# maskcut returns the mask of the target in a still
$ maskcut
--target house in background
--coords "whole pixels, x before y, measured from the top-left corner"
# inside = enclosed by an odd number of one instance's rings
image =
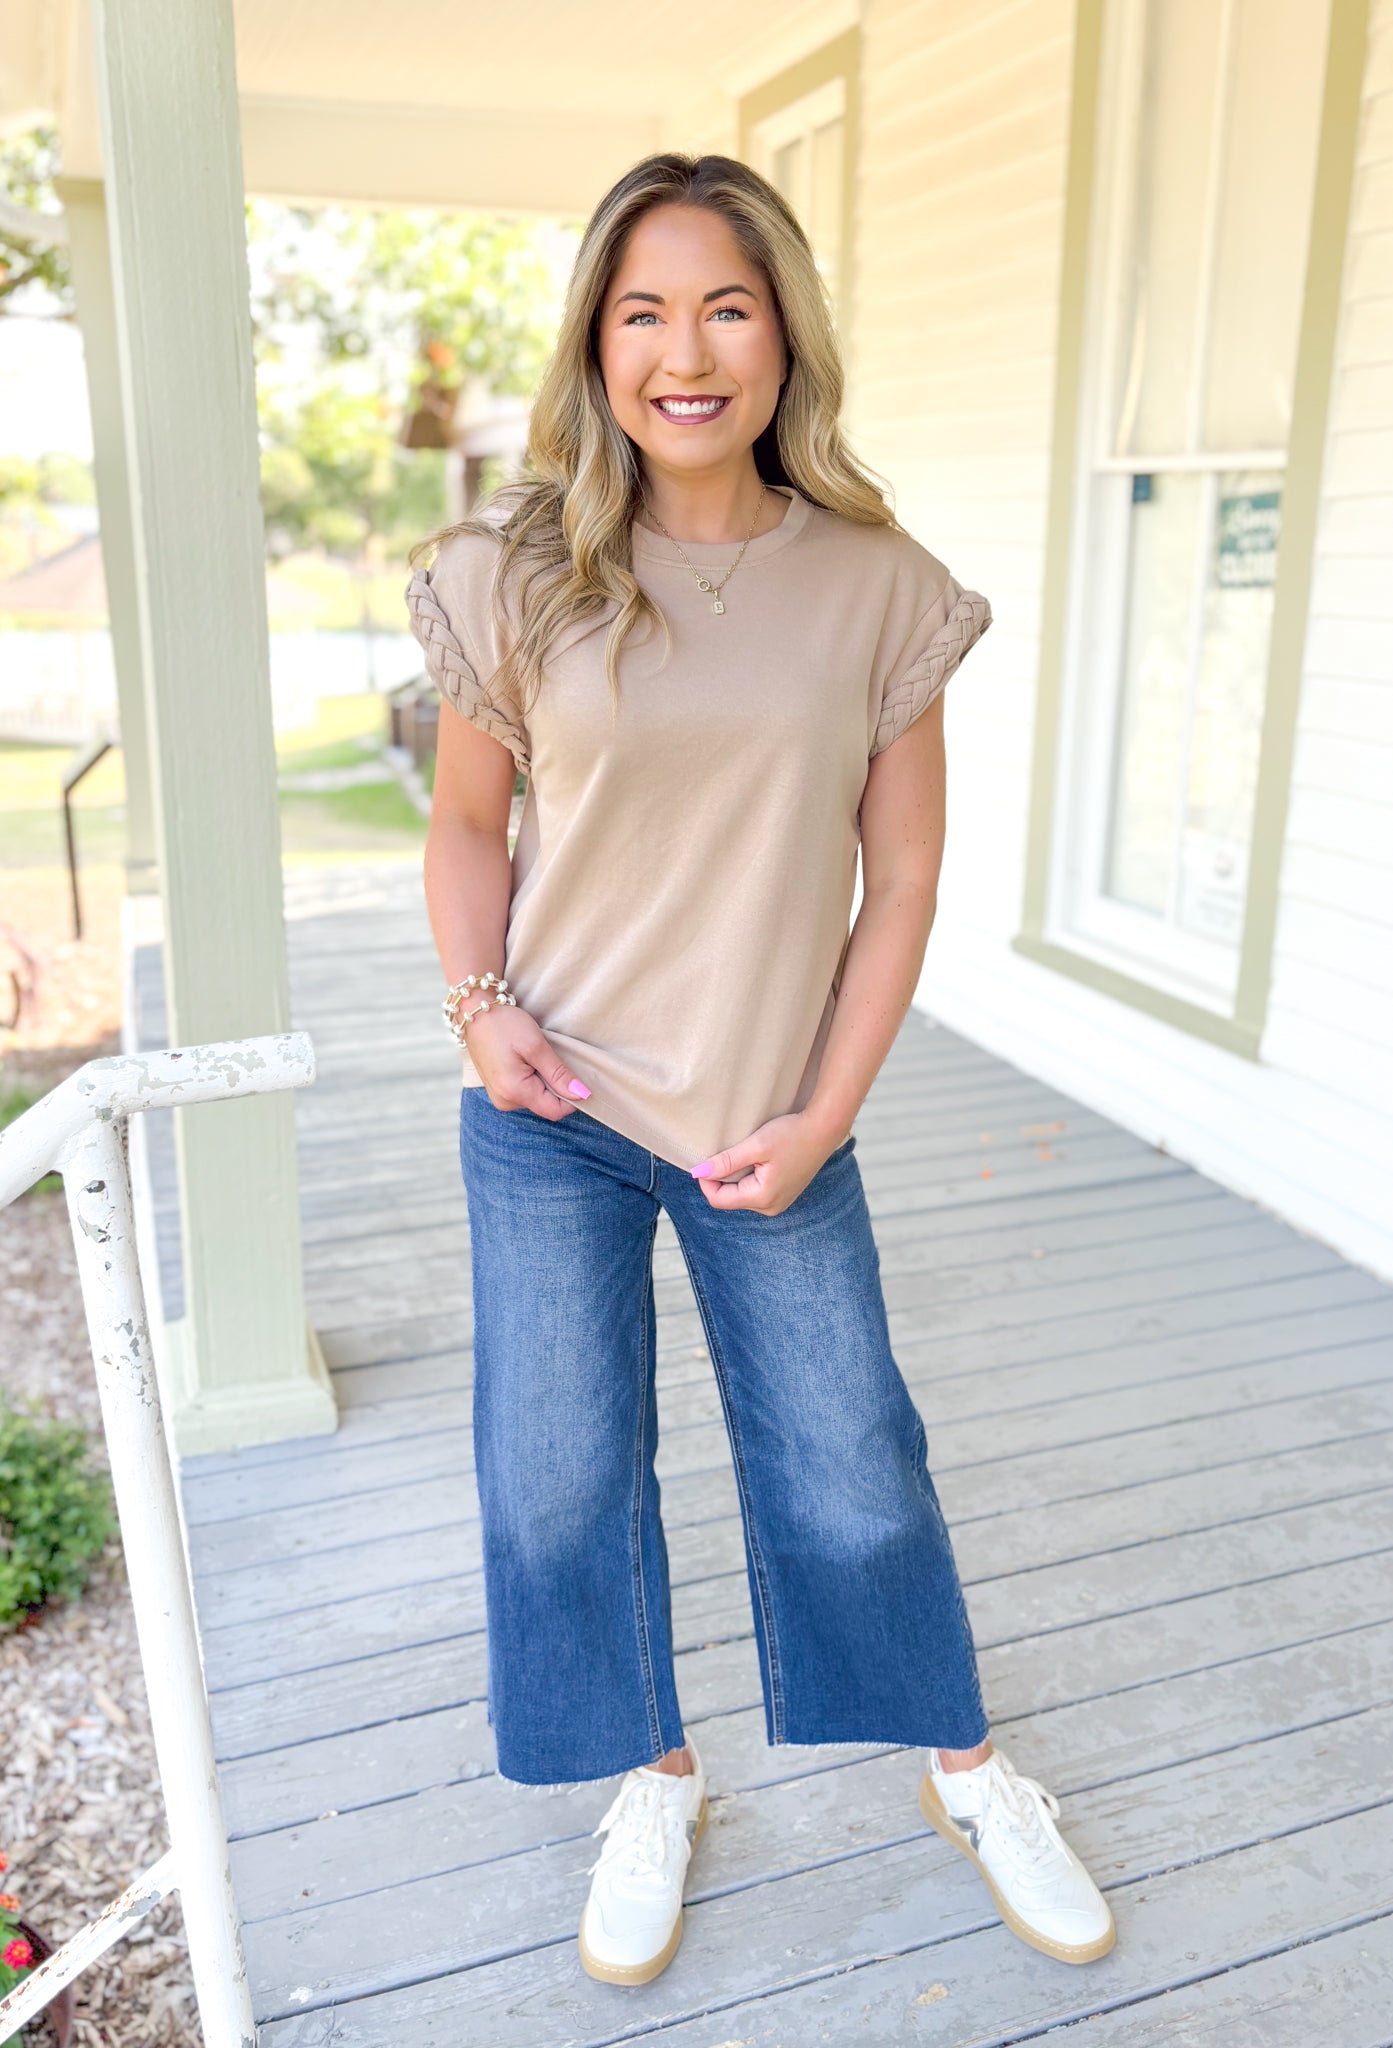
[[[584,214],[626,165],[657,147],[738,153],[768,173],[796,206],[817,248],[846,338],[849,431],[911,532],[992,602],[998,627],[947,696],[951,827],[941,903],[917,1000],[953,1026],[1386,1276],[1393,1268],[1393,396],[1393,0],[879,0],[672,12],[537,5],[509,13],[425,0],[406,17],[374,0],[341,0],[329,25],[310,0],[125,0],[17,0],[0,78],[0,118],[58,120],[89,368],[132,805],[132,891],[160,897],[174,1043],[287,1026],[240,209],[243,190],[290,199]],[[326,1382],[300,1298],[290,1103],[270,1099],[180,1124],[188,1326],[179,1344],[179,1439],[199,1450],[333,1426]]]

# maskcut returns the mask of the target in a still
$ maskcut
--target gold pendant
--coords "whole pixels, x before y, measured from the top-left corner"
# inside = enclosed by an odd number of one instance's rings
[[[714,601],[713,609],[715,613],[720,614],[724,613],[725,608],[722,600],[718,597]]]

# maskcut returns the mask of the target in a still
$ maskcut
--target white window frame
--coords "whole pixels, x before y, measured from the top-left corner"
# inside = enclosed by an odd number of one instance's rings
[[[811,164],[813,133],[834,121],[841,121],[843,152],[849,147],[847,116],[847,80],[840,73],[757,122],[750,132],[750,162],[761,174],[773,182],[774,159],[778,151],[792,141],[802,139],[808,144],[808,160]],[[805,228],[809,229],[806,209],[794,205]],[[814,250],[822,270],[823,260],[814,238]],[[844,282],[840,274],[834,282],[839,294]],[[841,266],[845,266],[845,249],[841,253]]]
[[[1062,682],[1063,720],[1045,935],[1050,941],[1220,1015],[1232,1013],[1243,948],[1182,931],[1177,925],[1106,895],[1102,887],[1115,789],[1134,473],[1201,473],[1206,487],[1196,570],[1187,717],[1193,706],[1198,670],[1200,621],[1220,472],[1267,471],[1281,488],[1288,462],[1288,447],[1201,452],[1206,379],[1199,375],[1190,394],[1189,441],[1194,453],[1170,456],[1116,455],[1111,423],[1120,420],[1126,398],[1122,324],[1128,313],[1128,259],[1134,237],[1135,158],[1140,145],[1146,15],[1144,0],[1111,0],[1104,13],[1094,199],[1095,231],[1089,251],[1075,499],[1069,553],[1073,571],[1067,606]],[[1206,279],[1197,310],[1197,360],[1207,365],[1212,308],[1209,287],[1221,196],[1222,138],[1230,113],[1237,0],[1215,0],[1220,13],[1219,66],[1200,259]]]

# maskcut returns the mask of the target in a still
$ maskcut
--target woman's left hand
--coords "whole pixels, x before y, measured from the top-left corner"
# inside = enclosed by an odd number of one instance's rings
[[[832,1133],[824,1122],[809,1121],[805,1111],[773,1117],[740,1143],[705,1160],[693,1171],[711,1207],[722,1209],[748,1209],[771,1217],[779,1214],[791,1205],[849,1133]],[[744,1177],[727,1184],[726,1177],[739,1174]]]

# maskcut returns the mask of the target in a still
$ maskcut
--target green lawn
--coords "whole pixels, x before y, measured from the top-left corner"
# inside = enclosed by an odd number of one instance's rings
[[[322,767],[351,765],[376,753],[389,737],[389,716],[386,696],[379,693],[359,693],[318,699],[315,723],[310,727],[285,729],[276,733],[277,763],[281,773],[300,772]]]
[[[283,851],[289,857],[331,857],[336,853],[420,850],[427,824],[394,781],[320,794],[282,792],[280,806]],[[0,743],[0,866],[50,865],[66,861],[60,779],[73,750],[62,747]],[[355,764],[375,757],[390,731],[387,699],[379,693],[319,699],[314,725],[280,731],[275,736],[278,769],[282,775]],[[82,781],[72,798],[79,863],[120,860],[124,853],[126,791],[123,752],[114,747]]]
[[[0,1130],[17,1119],[45,1095],[48,1091],[37,1086],[7,1082],[4,1077],[3,1061],[0,1059]],[[40,1177],[27,1191],[60,1192],[64,1185],[61,1173],[55,1170]]]
[[[363,623],[363,587],[343,564],[307,550],[277,563],[268,574],[268,608],[271,630],[296,630],[311,622],[316,630],[359,631]],[[405,562],[376,570],[367,578],[366,599],[376,629],[395,633],[405,629],[404,591],[410,572]]]
[[[282,846],[284,853],[339,850],[388,851],[424,845],[428,823],[395,782],[372,784],[320,795],[283,794],[280,803]]]

